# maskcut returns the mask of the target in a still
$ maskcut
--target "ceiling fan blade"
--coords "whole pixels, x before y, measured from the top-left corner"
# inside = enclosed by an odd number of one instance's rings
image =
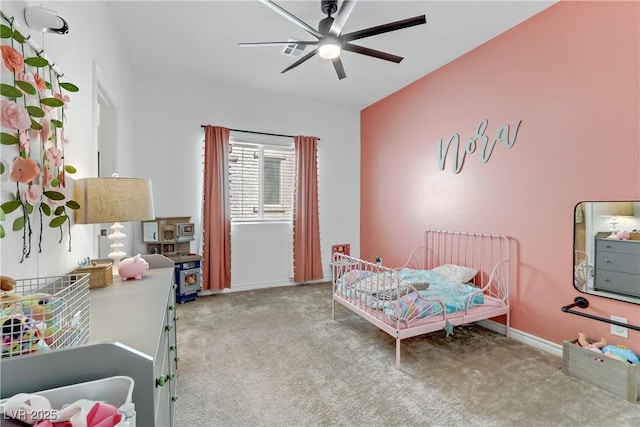
[[[356,0],[344,0],[330,28],[329,32],[334,35],[338,36],[341,32],[343,27],[350,15],[355,5]]]
[[[404,58],[399,56],[376,50],[356,45],[349,43],[344,43],[341,49],[348,51],[361,54],[388,61],[397,63],[401,62]]]
[[[416,17],[385,24],[365,29],[342,35],[341,37],[344,42],[348,42],[380,34],[410,27],[426,23],[426,15],[422,15]]]
[[[332,60],[333,64],[333,65],[338,76],[339,80],[340,80],[347,77],[346,76],[343,65],[340,58],[339,57]]]
[[[323,35],[315,29],[287,11],[272,1],[268,0],[258,0],[279,14],[300,27],[312,35],[319,39],[323,37]]]
[[[288,67],[284,69],[281,73],[284,73],[296,67],[309,59],[315,55],[318,49],[316,47],[315,49],[296,61]]]
[[[247,47],[264,46],[272,46],[295,45],[317,45],[319,41],[289,41],[285,42],[257,42],[239,43],[239,46]]]

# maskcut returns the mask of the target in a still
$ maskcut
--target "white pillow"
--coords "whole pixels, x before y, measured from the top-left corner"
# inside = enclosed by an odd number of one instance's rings
[[[461,266],[452,264],[446,264],[433,268],[432,270],[440,274],[449,280],[464,283],[470,282],[474,278],[478,272],[478,270],[474,268]]]

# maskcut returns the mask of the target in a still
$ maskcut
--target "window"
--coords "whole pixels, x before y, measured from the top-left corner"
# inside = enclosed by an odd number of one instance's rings
[[[285,146],[279,146],[236,141],[231,141],[229,159],[230,200],[231,216],[231,221],[247,221],[292,220],[295,164],[295,152],[292,144]]]

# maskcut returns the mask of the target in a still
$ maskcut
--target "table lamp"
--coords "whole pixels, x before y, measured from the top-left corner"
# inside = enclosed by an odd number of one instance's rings
[[[634,203],[630,201],[615,201],[613,202],[600,202],[596,203],[596,214],[606,216],[610,216],[611,231],[613,235],[617,230],[618,216],[634,216]]]
[[[119,261],[127,255],[123,250],[124,245],[121,241],[127,236],[121,231],[123,227],[120,222],[153,220],[155,216],[154,211],[151,181],[146,179],[118,177],[83,178],[76,181],[74,191],[75,199],[80,204],[80,208],[75,211],[75,224],[91,224],[114,223],[110,228],[114,231],[107,238],[112,242],[111,246],[112,252],[108,253],[108,257],[114,261],[114,274],[116,274]]]

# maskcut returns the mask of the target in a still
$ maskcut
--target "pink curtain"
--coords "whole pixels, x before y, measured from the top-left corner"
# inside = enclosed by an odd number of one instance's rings
[[[229,128],[214,126],[205,126],[205,152],[203,198],[203,281],[202,286],[203,290],[219,290],[231,287],[231,275],[230,212],[228,172]]]
[[[293,223],[294,245],[294,282],[303,282],[321,279],[323,275],[321,260],[319,226],[318,200],[317,163],[317,137],[296,136],[294,140],[296,155],[296,183],[294,219]]]

